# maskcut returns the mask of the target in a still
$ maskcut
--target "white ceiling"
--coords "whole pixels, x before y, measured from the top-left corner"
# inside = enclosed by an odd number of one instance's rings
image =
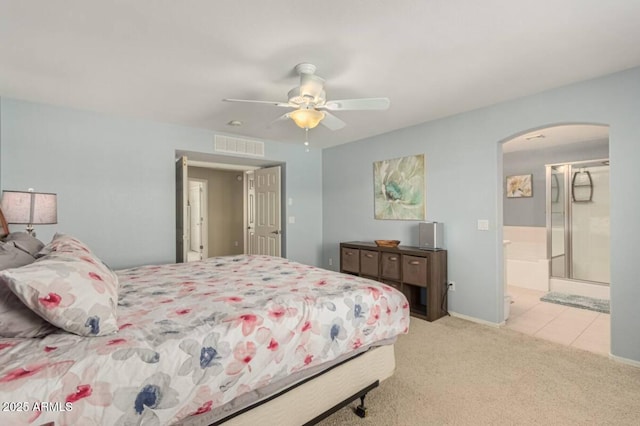
[[[348,126],[335,132],[320,126],[308,133],[313,146],[325,147],[344,143],[640,65],[640,0],[483,0],[316,0],[173,1],[167,0],[105,1],[65,0],[50,1],[0,0],[0,96],[30,100],[179,124],[269,140],[301,143],[305,133],[288,120],[269,127],[269,123],[284,111],[269,105],[222,103],[225,97],[285,101],[287,91],[299,83],[292,68],[301,61],[318,65],[317,74],[325,78],[328,99],[387,96],[392,101],[389,111],[335,112]],[[229,120],[242,120],[242,127],[228,127]]]

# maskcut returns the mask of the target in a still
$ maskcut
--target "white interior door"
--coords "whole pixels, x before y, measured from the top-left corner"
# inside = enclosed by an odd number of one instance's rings
[[[188,172],[187,157],[183,156],[176,161],[176,263],[181,263],[187,261],[188,243],[187,245],[188,213],[187,209],[188,203]]]
[[[281,171],[280,165],[273,167],[255,170],[254,174],[255,178],[256,215],[255,228],[255,254],[261,254],[275,256],[281,256]]]

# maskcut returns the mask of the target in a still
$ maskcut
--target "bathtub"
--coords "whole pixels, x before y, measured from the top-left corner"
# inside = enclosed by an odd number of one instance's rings
[[[504,226],[503,231],[504,240],[509,240],[510,244],[505,249],[505,260],[506,282],[508,286],[514,286],[543,291],[549,291],[549,262],[546,256],[546,227],[538,227]]]

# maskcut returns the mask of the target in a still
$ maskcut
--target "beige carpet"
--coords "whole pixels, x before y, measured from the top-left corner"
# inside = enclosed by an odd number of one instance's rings
[[[504,328],[494,328],[451,317],[446,317],[432,323],[412,318],[409,335],[400,337],[396,345],[396,374],[367,395],[368,416],[364,419],[358,418],[352,411],[356,403],[344,408],[322,422],[321,426],[342,425],[579,425],[640,425],[640,368],[618,363],[603,356],[545,341]]]

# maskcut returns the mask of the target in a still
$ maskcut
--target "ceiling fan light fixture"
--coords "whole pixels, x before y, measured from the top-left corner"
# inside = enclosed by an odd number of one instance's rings
[[[347,124],[331,113],[336,111],[379,110],[388,110],[391,101],[387,98],[368,98],[335,100],[327,101],[326,93],[324,88],[325,80],[321,77],[315,75],[316,67],[308,63],[301,63],[294,68],[300,77],[300,84],[289,91],[286,102],[278,101],[254,100],[225,98],[224,101],[233,102],[265,104],[278,107],[293,108],[292,112],[281,115],[274,122],[291,118],[301,129],[311,129],[321,124],[331,130],[340,130]]]
[[[325,113],[311,108],[309,109],[299,109],[292,112],[288,114],[291,119],[295,122],[298,127],[305,129],[311,129],[316,127],[325,116]]]

